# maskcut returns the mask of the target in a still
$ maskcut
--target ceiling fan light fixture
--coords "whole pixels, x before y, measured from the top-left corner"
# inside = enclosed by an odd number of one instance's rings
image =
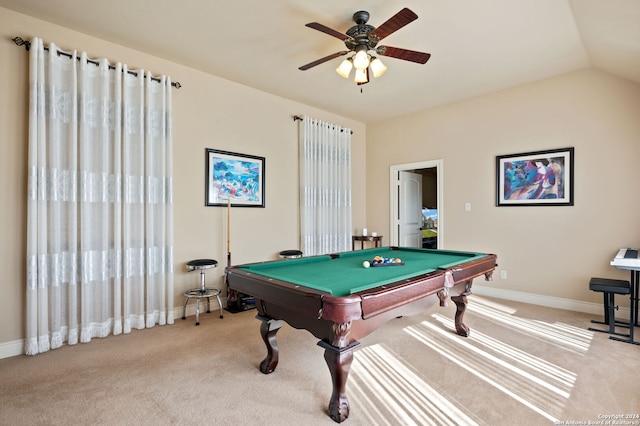
[[[366,49],[362,49],[357,51],[353,58],[353,65],[356,69],[357,70],[365,70],[369,65],[370,60],[368,55]]]
[[[374,78],[377,78],[381,76],[386,72],[387,68],[382,62],[381,60],[373,56],[370,64],[370,68]]]
[[[378,46],[379,42],[418,18],[414,12],[405,7],[378,27],[368,25],[369,13],[365,11],[354,12],[353,19],[355,24],[344,33],[333,29],[317,22],[309,23],[305,26],[340,39],[348,50],[335,52],[298,68],[303,71],[345,55],[351,56],[340,63],[335,71],[343,78],[348,79],[352,69],[356,69],[354,81],[359,85],[367,84],[371,78],[376,78],[381,76],[386,72],[387,68],[381,61],[370,53],[421,64],[425,64],[429,59],[431,55],[427,53],[389,46]]]
[[[342,62],[336,70],[337,73],[342,77],[346,79],[349,78],[350,73],[353,67],[353,65],[352,58],[348,58],[342,61]]]
[[[366,68],[364,69],[357,69],[356,67],[354,82],[359,83],[366,83],[368,82],[368,78]]]

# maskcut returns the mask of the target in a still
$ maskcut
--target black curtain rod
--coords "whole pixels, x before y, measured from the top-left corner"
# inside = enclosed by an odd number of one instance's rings
[[[303,117],[297,116],[299,115],[294,115],[293,117],[293,121],[303,121]],[[353,131],[350,131],[350,134],[353,134]],[[341,129],[341,132],[345,130],[343,129]]]
[[[31,41],[24,40],[20,37],[15,37],[11,40],[18,46],[23,46],[24,44],[26,50],[29,51],[31,46]],[[58,50],[57,54],[67,57],[71,59],[73,56],[65,52]],[[177,81],[170,84],[177,89],[181,88],[181,84]],[[87,62],[91,63],[97,66],[99,65],[99,62],[87,58]],[[139,74],[135,71],[128,70],[127,73],[136,76]],[[159,78],[151,77],[152,81],[160,82],[161,80]],[[115,70],[115,66],[109,65],[109,69]],[[43,49],[49,51],[48,46]],[[81,60],[78,56],[77,61]],[[142,77],[146,78],[146,75]]]

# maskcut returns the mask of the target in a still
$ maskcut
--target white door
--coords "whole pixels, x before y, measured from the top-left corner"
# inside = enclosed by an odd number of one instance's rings
[[[400,207],[399,216],[399,246],[406,247],[422,247],[422,235],[421,230],[422,220],[422,175],[416,173],[404,171],[399,171],[399,203]]]
[[[405,204],[401,205],[400,188],[399,179],[402,171],[436,168],[436,196],[437,200],[435,204],[438,209],[438,227],[437,248],[442,248],[444,243],[444,236],[443,193],[444,182],[443,173],[443,160],[439,159],[390,166],[390,178],[389,215],[390,221],[389,236],[390,234],[389,244],[393,246],[399,244],[400,239],[399,234],[401,210]]]

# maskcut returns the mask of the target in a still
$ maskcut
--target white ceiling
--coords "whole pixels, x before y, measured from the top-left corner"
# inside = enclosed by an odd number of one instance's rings
[[[594,67],[640,84],[640,0],[368,0],[364,1],[338,0],[306,1],[294,0],[0,0],[0,6],[154,55],[273,94],[367,123],[402,115],[587,67]],[[297,70],[300,66],[345,48],[339,39],[304,26],[315,21],[344,33],[353,23],[352,14],[360,9],[370,12],[369,25],[378,26],[404,7],[412,9],[420,18],[386,38],[379,44],[432,53],[431,59],[424,65],[382,57],[389,71],[361,88],[350,80],[341,79],[334,70],[343,58],[338,58],[305,71]],[[189,85],[180,75],[172,75],[173,80]],[[14,34],[29,39],[40,34]],[[84,50],[82,46],[60,46],[64,48]],[[129,64],[140,68],[145,64]]]

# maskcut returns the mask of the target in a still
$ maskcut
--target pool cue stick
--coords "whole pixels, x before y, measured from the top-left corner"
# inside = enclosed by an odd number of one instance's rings
[[[231,202],[230,198],[228,198],[227,209],[227,266],[228,268],[231,264],[231,260],[230,241],[230,214]]]
[[[228,307],[230,303],[235,303],[237,299],[237,295],[235,291],[229,289],[228,269],[231,265],[230,237],[230,198],[228,198],[227,207],[227,269],[225,272],[225,285],[227,289]]]

